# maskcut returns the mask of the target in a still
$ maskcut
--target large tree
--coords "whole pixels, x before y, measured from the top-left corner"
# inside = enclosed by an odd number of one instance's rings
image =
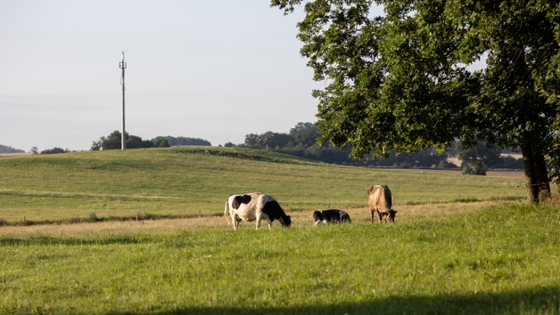
[[[342,147],[351,146],[353,157],[360,157],[374,151],[374,155],[386,155],[389,151],[414,152],[432,146],[441,151],[447,150],[457,138],[472,145],[481,140],[503,147],[519,147],[523,153],[528,201],[539,202],[539,193],[550,194],[545,158],[555,162],[560,151],[560,142],[558,138],[560,81],[560,6],[556,0],[516,0],[506,1],[484,0],[313,0],[271,0],[271,5],[290,13],[296,5],[304,4],[305,18],[298,25],[298,38],[304,43],[300,53],[309,59],[308,65],[314,69],[314,80],[325,80],[325,89],[312,92],[318,100],[318,125],[324,141],[330,141]],[[469,66],[483,58],[487,63],[478,71]],[[383,13],[376,17],[372,8],[383,7]]]

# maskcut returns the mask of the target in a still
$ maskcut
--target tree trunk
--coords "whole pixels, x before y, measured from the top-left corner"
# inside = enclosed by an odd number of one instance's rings
[[[525,177],[525,181],[527,193],[527,201],[531,203],[538,203],[539,190],[537,185],[536,165],[531,144],[528,143],[521,146],[521,151],[522,151],[524,167]]]
[[[540,153],[533,152],[534,161],[535,165],[536,183],[535,183],[538,188],[538,200],[543,201],[551,197],[551,192],[547,173],[547,169],[545,160],[544,156]]]

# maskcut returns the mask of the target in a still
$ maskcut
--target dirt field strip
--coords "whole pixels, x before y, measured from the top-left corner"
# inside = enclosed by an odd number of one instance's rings
[[[223,216],[210,216],[204,217],[177,219],[147,220],[133,221],[113,221],[93,223],[84,223],[53,225],[15,226],[8,226],[0,227],[0,237],[5,236],[17,237],[28,236],[51,236],[56,237],[110,235],[137,233],[167,233],[188,230],[193,231],[205,229],[231,229],[231,221]],[[413,220],[456,215],[476,211],[492,205],[505,204],[502,202],[489,202],[452,203],[413,205],[400,205],[396,204],[393,208],[398,211],[396,219],[397,224]],[[286,213],[292,217],[293,226],[313,226],[312,211],[293,211]],[[369,208],[340,209],[348,212],[354,224],[370,224],[370,215]],[[240,229],[255,229],[255,222],[241,222]],[[273,228],[280,228],[279,222],[273,222]],[[261,224],[261,229],[268,229],[266,224]],[[373,224],[380,224],[375,220]]]

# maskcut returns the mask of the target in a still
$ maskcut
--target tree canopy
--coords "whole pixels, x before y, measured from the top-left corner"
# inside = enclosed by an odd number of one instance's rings
[[[0,153],[23,153],[26,151],[22,150],[13,148],[11,146],[1,145],[0,143]]]
[[[163,147],[186,145],[194,145],[209,146],[212,144],[204,139],[184,137],[159,136],[151,140],[143,140],[140,136],[130,135],[125,131],[126,147],[127,149],[140,148]],[[91,150],[104,150],[121,149],[121,131],[116,130],[107,136],[108,137],[103,136],[97,141],[93,141],[91,148]]]
[[[298,24],[298,37],[303,43],[300,53],[309,59],[308,66],[314,69],[314,80],[326,81],[324,89],[312,91],[318,101],[318,124],[322,142],[329,141],[341,147],[351,147],[353,156],[359,158],[373,151],[375,155],[387,155],[389,151],[412,152],[435,146],[442,153],[459,138],[464,144],[475,145],[479,140],[501,147],[519,147],[523,155],[528,198],[532,202],[539,202],[539,193],[550,194],[545,158],[553,165],[551,176],[557,175],[560,163],[559,115],[560,75],[560,3],[550,0],[438,0],[271,0],[271,6],[281,8],[286,15],[304,3],[305,18]],[[486,63],[481,70],[474,70],[471,66],[485,57]],[[373,6],[382,6],[383,14],[375,17]]]

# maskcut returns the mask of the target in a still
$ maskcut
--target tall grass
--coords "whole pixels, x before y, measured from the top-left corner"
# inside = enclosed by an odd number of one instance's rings
[[[67,153],[58,155],[10,157],[0,157],[0,219],[12,223],[87,221],[93,212],[99,218],[135,217],[139,213],[162,217],[189,217],[201,215],[218,215],[222,213],[224,202],[229,194],[257,191],[269,193],[276,197],[286,211],[311,210],[321,208],[358,208],[367,205],[367,187],[374,183],[387,184],[392,189],[395,206],[460,201],[474,201],[498,199],[513,200],[525,198],[525,190],[521,179],[467,176],[348,167],[316,163],[293,157],[270,152],[237,148],[195,148],[146,149]]]
[[[0,236],[0,314],[40,313],[65,314],[225,314],[530,314],[560,314],[560,212],[557,206],[510,205],[489,207],[474,213],[437,219],[421,219],[393,225],[358,223],[321,227],[303,226],[255,230],[251,227],[234,231],[229,228],[150,233],[110,234],[53,237],[45,236]]]

